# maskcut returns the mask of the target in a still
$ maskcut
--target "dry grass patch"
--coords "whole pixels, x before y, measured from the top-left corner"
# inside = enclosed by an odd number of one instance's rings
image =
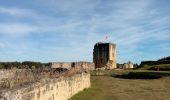
[[[133,71],[127,70],[129,71],[105,71],[101,72],[101,71],[99,72],[104,74],[102,75],[96,75],[97,72],[92,73],[91,80],[92,85],[91,88],[87,89],[71,98],[70,100],[168,100],[170,97],[170,77],[166,76],[167,77],[163,77],[156,79],[128,79],[112,77],[111,75],[113,74],[117,74],[120,75],[125,73],[126,74],[130,72],[142,72],[140,71]],[[163,73],[170,73],[168,72],[160,72]],[[146,72],[145,70],[144,72]]]

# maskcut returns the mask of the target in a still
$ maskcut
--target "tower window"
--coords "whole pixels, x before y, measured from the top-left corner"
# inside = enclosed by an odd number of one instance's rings
[[[103,60],[101,58],[101,63],[103,63]]]

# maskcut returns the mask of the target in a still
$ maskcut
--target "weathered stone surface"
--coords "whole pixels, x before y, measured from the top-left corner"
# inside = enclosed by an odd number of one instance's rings
[[[96,44],[95,44],[93,52],[93,61],[95,64],[95,69],[112,69],[117,68],[116,63],[116,45],[112,43],[98,43]]]
[[[75,94],[84,89],[90,87],[90,73],[88,72],[82,72],[80,73],[75,74],[71,76],[70,76],[55,78],[49,78],[43,79],[38,82],[25,86],[13,89],[5,90],[2,91],[0,90],[1,93],[0,96],[1,97],[3,97],[2,100],[38,100],[67,100]],[[0,100],[2,99],[0,98]]]
[[[0,96],[0,100],[5,100],[5,98],[1,97]]]
[[[53,62],[52,64],[51,62],[51,67],[54,68],[64,68],[68,69],[75,68],[89,70],[94,70],[95,68],[94,63],[90,62]]]
[[[134,68],[133,63],[129,61],[128,63],[124,63],[123,68],[126,69],[130,69]]]
[[[16,70],[2,70],[1,68],[0,73],[0,80],[3,80],[1,79],[12,77],[16,72]]]

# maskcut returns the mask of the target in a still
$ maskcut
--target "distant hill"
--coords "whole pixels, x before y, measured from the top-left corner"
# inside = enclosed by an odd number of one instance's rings
[[[0,62],[0,69],[9,69],[13,68],[26,69],[24,68],[29,69],[33,69],[44,68],[50,66],[50,63],[45,63],[37,62],[29,61],[25,61],[23,62]]]
[[[158,60],[159,61],[170,61],[170,55],[169,57],[165,57]]]
[[[142,61],[139,67],[137,68],[139,69],[152,70],[161,70],[170,71],[170,56],[166,57],[159,59],[156,61]]]

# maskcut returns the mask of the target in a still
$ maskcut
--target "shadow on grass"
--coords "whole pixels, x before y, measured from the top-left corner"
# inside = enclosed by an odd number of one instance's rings
[[[114,74],[110,75],[113,77],[117,78],[130,79],[160,79],[158,78],[166,77],[170,76],[170,73],[162,72],[128,72],[130,73],[120,75]]]

